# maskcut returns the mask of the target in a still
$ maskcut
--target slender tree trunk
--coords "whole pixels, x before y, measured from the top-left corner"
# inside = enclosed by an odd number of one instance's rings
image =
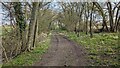
[[[88,22],[89,14],[89,10],[86,5],[85,13],[86,21],[86,36],[88,33]],[[87,3],[88,6],[90,4]]]
[[[82,8],[81,9],[79,8],[79,13],[78,16],[79,16],[79,20],[78,20],[78,31],[77,31],[77,36],[79,37],[80,35],[79,35],[80,34],[79,32],[80,32],[80,23],[82,19],[82,14],[85,8],[84,8],[85,4],[82,4]],[[79,3],[78,3],[79,4]],[[79,5],[78,6],[79,6]]]
[[[118,16],[119,14],[120,8],[118,8],[117,11],[115,21],[115,26],[114,26],[116,33],[118,28],[116,27],[118,26],[117,22],[119,18]]]
[[[120,57],[120,22],[118,24],[117,29],[118,27],[118,55],[117,53],[118,57],[118,61],[120,64],[120,59],[119,61]],[[120,16],[119,17],[118,21],[120,21]]]
[[[120,15],[117,21],[116,29],[119,31],[120,25]]]
[[[36,21],[34,33],[33,42],[33,48],[35,48],[35,44],[37,43],[37,38],[35,38],[39,35],[37,35],[38,31],[38,21]]]
[[[90,18],[90,26],[89,24],[90,28],[90,37],[92,38],[93,37],[92,30],[92,23],[93,13],[94,3],[92,3],[92,8]]]

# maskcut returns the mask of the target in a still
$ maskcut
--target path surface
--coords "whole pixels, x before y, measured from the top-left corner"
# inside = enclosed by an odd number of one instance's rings
[[[37,66],[86,66],[87,64],[86,54],[84,49],[80,46],[73,42],[69,40],[65,37],[60,35],[54,34],[56,35],[52,35],[51,41],[51,45],[47,52],[42,56],[42,60],[39,60],[41,61],[35,63],[34,65]]]

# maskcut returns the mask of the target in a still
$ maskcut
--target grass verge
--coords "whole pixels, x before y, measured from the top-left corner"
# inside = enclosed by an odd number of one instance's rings
[[[41,60],[42,53],[43,55],[47,50],[49,46],[48,46],[50,42],[50,37],[44,41],[39,43],[35,46],[38,46],[31,52],[25,52],[15,58],[11,60],[12,61],[4,64],[3,63],[3,68],[7,66],[30,66],[34,63],[40,60]]]
[[[93,34],[93,38],[90,38],[90,36],[85,34],[86,33],[80,33],[80,37],[77,37],[75,33],[71,32],[67,32],[63,31],[62,33],[64,34],[70,39],[75,41],[81,45],[85,47],[88,53],[88,57],[91,61],[91,65],[93,66],[96,65],[94,66],[105,65],[120,65],[118,61],[118,49],[119,51],[118,46],[118,34],[116,33],[95,33]]]
[[[0,68],[2,67],[2,64],[0,64]]]

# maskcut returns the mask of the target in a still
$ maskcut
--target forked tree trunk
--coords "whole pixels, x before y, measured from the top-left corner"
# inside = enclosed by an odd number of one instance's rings
[[[38,10],[39,2],[33,2],[32,4],[33,6],[31,14],[31,19],[29,25],[29,31],[28,36],[27,49],[29,51],[33,48],[34,44],[33,46],[35,32],[35,27],[36,23],[37,15]]]
[[[108,29],[106,21],[104,12],[101,6],[100,6],[98,2],[93,2],[95,6],[99,9],[99,13],[100,11],[102,18],[103,16],[103,22],[102,27],[100,32],[102,32],[106,26],[106,30],[109,31],[109,29]]]
[[[114,26],[113,19],[113,15],[114,15],[112,10],[112,6],[110,2],[107,3],[107,4],[109,15],[110,28],[110,31],[113,32],[114,32]]]

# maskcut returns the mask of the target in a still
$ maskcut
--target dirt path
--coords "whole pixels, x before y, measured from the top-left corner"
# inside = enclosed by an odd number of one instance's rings
[[[47,52],[42,56],[42,60],[39,60],[41,61],[35,63],[34,65],[37,66],[85,66],[87,65],[86,54],[84,49],[80,46],[79,46],[75,43],[67,39],[66,37],[55,34],[55,35],[52,36],[51,41],[51,45]]]

